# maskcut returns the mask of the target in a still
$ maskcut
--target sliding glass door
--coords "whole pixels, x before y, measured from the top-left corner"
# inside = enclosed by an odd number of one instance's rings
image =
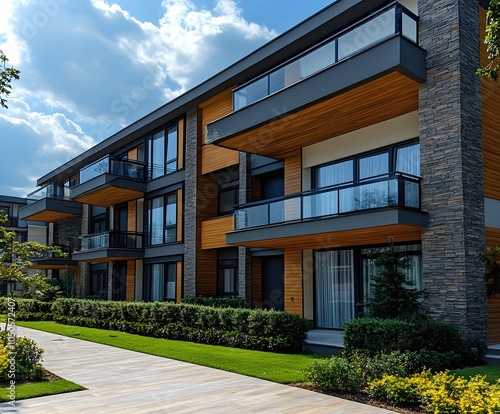
[[[354,280],[353,250],[337,250],[333,251],[320,251],[315,253],[316,289],[316,327],[321,328],[342,328],[343,324],[354,317],[355,309]]]

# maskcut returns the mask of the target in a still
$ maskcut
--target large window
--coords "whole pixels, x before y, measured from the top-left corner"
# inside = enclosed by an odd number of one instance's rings
[[[217,285],[218,283],[217,296],[238,296],[238,259],[230,259],[228,260],[218,260],[218,278]]]
[[[224,215],[233,214],[234,206],[238,204],[239,192],[239,186],[232,183],[229,185],[219,185],[218,206],[218,215]]]
[[[376,258],[383,247],[368,248],[367,247],[338,250],[329,250],[315,251],[314,255],[315,261],[315,325],[319,328],[326,328],[341,329],[346,322],[355,317],[356,313],[364,310],[356,305],[367,299],[370,295],[373,278],[379,271],[375,265]],[[411,265],[407,272],[408,279],[414,283],[414,287],[420,290],[423,288],[422,273],[422,260],[420,244],[411,244],[398,246],[410,257]]]
[[[177,171],[177,160],[178,132],[177,125],[165,128],[153,134],[148,138],[148,179],[154,179],[173,172]]]
[[[163,196],[152,198],[147,201],[147,239],[149,245],[156,245],[168,243],[172,243],[177,241],[177,195],[175,192]]]
[[[143,300],[148,301],[162,301],[175,300],[176,288],[176,270],[177,266],[175,262],[171,263],[160,263],[148,265],[145,266],[145,271],[143,281]]]
[[[103,299],[107,299],[108,289],[108,273],[107,264],[94,264],[90,266],[89,291],[89,296]]]

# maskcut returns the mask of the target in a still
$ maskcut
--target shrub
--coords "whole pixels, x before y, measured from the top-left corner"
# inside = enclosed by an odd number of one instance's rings
[[[220,308],[186,304],[178,304],[166,302],[141,303],[135,302],[117,302],[93,300],[69,299],[63,298],[55,301],[52,310],[55,322],[105,329],[110,329],[150,336],[259,350],[278,352],[301,352],[303,342],[307,335],[307,321],[296,315],[278,311],[256,310],[236,308]]]
[[[8,341],[8,333],[5,331],[1,331],[0,336],[1,342],[8,351],[9,357],[12,355],[15,362],[15,368],[14,373],[16,382],[35,381],[40,381],[43,377],[43,368],[41,364],[44,350],[38,347],[35,341],[29,338],[23,337],[15,337],[15,341]],[[10,359],[8,359],[9,365],[0,372],[0,382],[6,382],[13,378],[9,378],[10,364]]]
[[[359,391],[367,386],[369,382],[389,374],[405,376],[409,373],[409,369],[410,359],[408,354],[397,352],[393,352],[389,354],[380,354],[373,356],[362,353],[354,353],[347,356],[344,355],[336,356],[326,359],[314,361],[306,372],[306,376],[309,381],[318,386],[325,391],[344,391],[355,392]]]
[[[478,375],[468,380],[462,377],[457,377],[447,372],[442,372],[432,375],[427,371],[409,377],[387,376],[370,382],[368,389],[371,395],[378,400],[386,401],[397,406],[409,406],[422,405],[427,413],[488,414],[500,412],[500,383],[489,384],[483,376]]]

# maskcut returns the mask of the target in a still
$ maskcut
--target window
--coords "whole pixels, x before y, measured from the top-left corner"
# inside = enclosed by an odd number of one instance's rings
[[[154,179],[173,172],[177,171],[178,134],[177,125],[175,125],[154,133],[148,140],[148,175],[149,179]]]
[[[148,301],[160,301],[175,300],[176,286],[176,272],[177,266],[175,262],[173,263],[162,263],[147,265],[145,267],[145,271],[143,281],[143,300]]]
[[[89,294],[91,297],[95,297],[103,299],[107,299],[108,286],[107,264],[99,264],[97,265],[91,265],[90,272],[89,290]]]
[[[223,186],[219,186],[218,211],[218,215],[225,215],[230,214],[234,211],[234,206],[238,204],[239,188],[238,186],[233,186],[224,188]]]
[[[89,230],[90,234],[103,232],[108,229],[108,211],[106,208],[97,206],[91,206],[91,213]]]
[[[218,296],[238,296],[238,259],[227,259],[225,260],[218,260],[218,271],[217,292]]]
[[[168,243],[172,243],[177,241],[177,193],[172,193],[167,195],[153,198],[147,201],[147,229],[148,245],[156,245]]]

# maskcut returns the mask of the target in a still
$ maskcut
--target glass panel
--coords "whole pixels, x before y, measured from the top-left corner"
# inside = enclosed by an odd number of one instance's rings
[[[100,160],[88,166],[81,169],[80,172],[80,184],[90,180],[96,177],[104,174],[109,172],[109,157]]]
[[[381,40],[395,33],[395,9],[391,9],[372,19],[362,25],[343,35],[338,38],[338,59],[340,60],[345,58],[372,44]]]
[[[284,88],[285,86],[285,70],[284,68],[280,68],[269,75],[269,93],[271,94]]]
[[[264,77],[237,91],[234,94],[234,109],[236,110],[248,105],[268,95],[268,77]]]
[[[165,280],[164,273],[164,264],[152,264],[151,267],[151,290],[152,288],[151,297],[151,301],[165,301],[164,290],[164,284]]]
[[[151,176],[153,179],[164,175],[165,153],[165,147],[164,132],[162,131],[153,135],[152,140],[152,154],[150,154]]]
[[[406,37],[413,41],[415,43],[417,43],[417,23],[414,19],[403,12],[402,17],[402,34]]]
[[[338,191],[336,190],[305,196],[303,198],[303,217],[304,219],[338,214]]]
[[[228,189],[219,189],[219,214],[223,214],[232,212],[235,204],[237,204],[237,200],[238,188],[230,188]]]
[[[419,208],[420,206],[419,184],[413,181],[405,180],[404,185],[404,192],[405,200],[404,205],[407,207]]]
[[[395,167],[396,171],[405,173],[410,174],[416,176],[420,176],[420,145],[417,143],[412,145],[403,147],[397,149],[396,156],[396,165]]]
[[[164,213],[163,204],[163,197],[158,197],[150,200],[151,206],[151,211],[148,216],[150,220],[148,224],[150,235],[150,241],[151,245],[159,244],[163,244]]]
[[[306,55],[299,60],[300,66],[300,72],[301,80],[335,63],[336,46],[334,41],[326,44]]]
[[[248,227],[259,226],[268,224],[268,204],[261,205],[250,207],[246,209],[246,222],[244,227]]]
[[[340,184],[352,182],[353,180],[353,160],[348,160],[346,161],[340,162],[321,167],[316,170],[316,179],[315,188],[321,188]]]
[[[283,222],[285,217],[285,201],[281,200],[283,201],[279,201],[270,203],[269,208],[269,213],[270,215],[269,220],[270,224],[279,223]]]
[[[315,252],[316,288],[316,324],[318,328],[342,328],[345,322],[346,322],[354,317],[354,283],[353,250],[340,250],[338,251]]]
[[[357,193],[356,202],[356,210],[370,209],[373,208],[384,207],[388,205],[388,184],[387,180],[382,182],[377,182],[359,186],[356,189],[355,193]]]
[[[176,269],[177,267],[175,263],[171,263],[167,265],[167,282],[166,297],[165,299],[171,300],[175,300],[176,294]]]
[[[177,171],[177,147],[178,141],[177,130],[177,126],[169,129],[167,138],[168,140],[167,144],[166,163],[166,173],[168,174]]]
[[[360,180],[381,175],[389,173],[389,155],[387,151],[383,153],[377,154],[359,159],[359,171],[358,175]]]

